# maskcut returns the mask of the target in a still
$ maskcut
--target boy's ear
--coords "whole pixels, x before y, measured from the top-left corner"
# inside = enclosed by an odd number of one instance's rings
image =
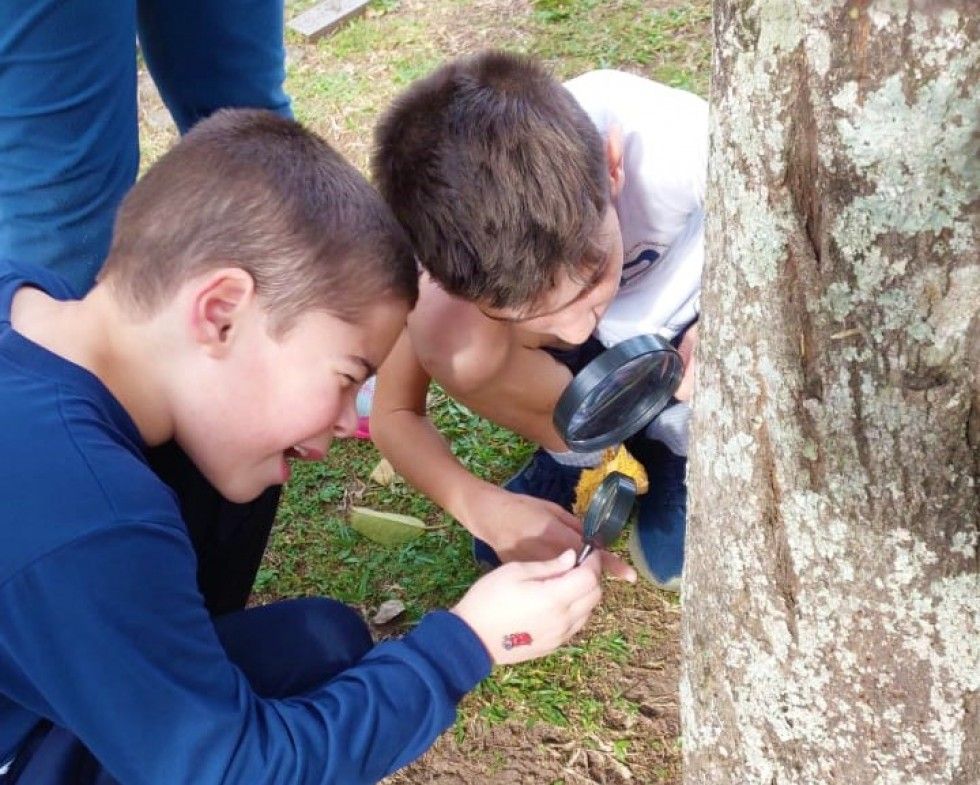
[[[255,291],[254,280],[250,274],[241,268],[230,267],[213,271],[200,279],[194,289],[191,319],[191,327],[194,341],[203,347],[215,358],[226,354],[237,334],[242,318],[252,301]]]
[[[605,140],[605,146],[606,160],[610,178],[610,191],[612,199],[618,196],[624,184],[623,145],[621,128],[614,124],[609,126]]]

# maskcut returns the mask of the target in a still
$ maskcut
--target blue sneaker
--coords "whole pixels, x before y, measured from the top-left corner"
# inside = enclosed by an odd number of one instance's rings
[[[559,463],[542,448],[538,448],[527,463],[509,480],[503,485],[504,489],[514,493],[524,494],[554,502],[565,509],[571,511],[575,496],[575,489],[582,471],[581,467],[566,466]],[[494,569],[502,563],[495,551],[485,542],[473,537],[473,555],[478,564],[485,569]]]
[[[686,524],[687,490],[685,478],[687,459],[671,452],[663,443],[642,439],[634,439],[630,446],[634,455],[645,467],[649,480],[649,492],[639,498],[637,522],[630,535],[629,550],[634,566],[638,572],[661,589],[678,592],[681,582]]]
[[[571,512],[575,497],[575,489],[582,472],[582,467],[561,465],[544,449],[538,448],[527,463],[509,480],[502,486],[509,491],[551,501]]]

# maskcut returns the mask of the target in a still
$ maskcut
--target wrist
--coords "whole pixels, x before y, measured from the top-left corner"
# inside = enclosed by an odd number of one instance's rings
[[[469,630],[482,646],[492,666],[496,663],[496,659],[491,651],[491,647],[485,637],[478,628],[473,619],[469,618],[465,608],[459,607],[465,603],[462,602],[449,609],[449,612],[458,618]]]
[[[471,533],[480,537],[489,528],[485,511],[491,506],[487,503],[499,490],[497,486],[468,474],[466,480],[455,484],[444,508],[448,512]]]

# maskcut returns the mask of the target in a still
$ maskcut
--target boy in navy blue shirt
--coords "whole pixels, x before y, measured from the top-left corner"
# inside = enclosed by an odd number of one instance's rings
[[[241,503],[288,479],[291,460],[323,460],[333,438],[354,432],[356,392],[389,352],[417,295],[416,265],[402,230],[363,178],[328,146],[293,122],[259,111],[224,111],[203,122],[146,174],[120,207],[109,257],[94,289],[80,301],[57,276],[10,260],[0,263],[0,429],[4,453],[0,495],[0,783],[371,783],[416,758],[452,721],[458,700],[498,663],[518,662],[552,651],[581,627],[600,597],[598,558],[575,570],[571,551],[552,561],[509,564],[480,580],[451,611],[431,612],[407,637],[373,646],[366,626],[350,608],[328,599],[297,600],[210,617],[196,579],[197,558],[175,495],[147,464],[145,449],[174,439],[223,497]]]

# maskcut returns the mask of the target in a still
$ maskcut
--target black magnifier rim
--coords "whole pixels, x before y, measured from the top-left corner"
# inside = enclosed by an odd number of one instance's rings
[[[583,519],[583,539],[599,547],[606,547],[616,540],[625,526],[631,512],[636,496],[636,484],[630,477],[619,472],[614,471],[605,477],[593,496]],[[612,502],[606,515],[602,517],[602,512],[611,497]]]
[[[553,413],[553,422],[558,432],[572,451],[586,452],[601,449],[621,443],[644,427],[665,408],[680,383],[683,372],[683,363],[679,354],[667,340],[655,334],[644,334],[627,339],[606,350],[591,361],[575,375],[558,400]],[[646,355],[665,354],[672,358],[671,374],[673,378],[671,392],[660,401],[652,400],[646,405],[633,408],[631,417],[626,417],[631,412],[624,412],[624,419],[616,427],[604,434],[588,438],[575,439],[569,432],[574,415],[594,391],[610,375],[626,363]]]

